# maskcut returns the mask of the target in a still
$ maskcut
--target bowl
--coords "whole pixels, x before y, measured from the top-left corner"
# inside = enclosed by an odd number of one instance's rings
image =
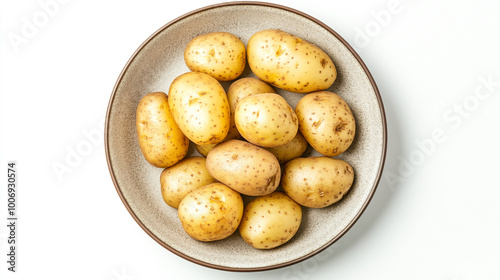
[[[382,100],[376,84],[367,67],[349,44],[331,28],[320,21],[302,12],[280,5],[258,2],[229,2],[209,6],[195,10],[173,20],[154,33],[139,47],[126,64],[118,78],[112,93],[107,110],[105,133],[105,151],[110,174],[120,199],[140,227],[159,244],[177,255],[198,264],[217,269],[233,271],[260,271],[282,267],[302,261],[326,249],[344,235],[360,217],[371,200],[380,179],[385,159],[387,138],[386,123]],[[322,209],[303,209],[303,219],[300,229],[290,241],[279,247],[269,250],[258,250],[245,243],[237,231],[227,239],[213,242],[200,242],[189,237],[183,230],[177,215],[177,210],[166,205],[161,197],[159,177],[162,169],[151,166],[143,157],[138,144],[135,125],[135,114],[138,103],[145,94],[156,91],[168,92],[169,86],[175,77],[189,71],[183,60],[183,51],[188,42],[195,36],[216,31],[230,32],[238,37],[246,44],[251,35],[258,31],[269,28],[280,29],[302,38],[320,47],[331,57],[337,68],[338,78],[328,90],[340,95],[349,105],[358,124],[355,139],[348,151],[338,156],[351,164],[355,171],[355,179],[350,191],[338,203]],[[294,107],[303,94],[292,93],[276,89]],[[320,156],[317,152],[309,148],[304,156]],[[199,155],[192,144],[187,156]],[[248,66],[242,76],[253,76]],[[223,82],[223,86],[227,89],[229,82]]]

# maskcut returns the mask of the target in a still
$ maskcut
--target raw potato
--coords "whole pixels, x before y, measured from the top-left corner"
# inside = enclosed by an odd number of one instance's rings
[[[219,81],[225,81],[234,80],[242,74],[246,64],[246,51],[244,43],[237,37],[232,34],[225,32],[215,32],[198,36],[191,40],[185,49],[184,56],[185,63],[191,71],[198,72],[202,72],[210,75]]]
[[[214,183],[195,190],[188,194],[181,202],[178,209],[178,216],[185,231],[193,238],[200,241],[213,241],[223,239],[231,235],[238,228],[243,214],[244,206],[241,195],[230,188],[220,183]]]
[[[304,206],[314,208],[321,208],[326,207],[340,200],[350,188],[354,179],[354,173],[353,169],[348,163],[343,160],[326,157],[310,157],[306,158],[299,158],[292,160],[285,165],[282,180],[282,186],[286,193],[296,202]]]
[[[304,137],[299,131],[296,135],[294,139],[286,144],[271,148],[264,148],[271,152],[278,160],[280,164],[284,164],[289,161],[295,158],[302,156],[307,148],[308,144]]]
[[[247,47],[247,57],[249,65],[253,73],[262,80],[282,89],[289,91],[300,93],[307,93],[315,91],[325,90],[331,86],[335,80],[337,76],[336,68],[330,57],[322,50],[316,46],[300,38],[280,30],[270,29],[257,32],[250,38]]]
[[[321,92],[311,93],[303,97],[298,103],[295,109],[299,122],[299,129],[309,144],[317,151],[323,155],[332,157],[340,154],[348,149],[354,139],[356,129],[354,117],[347,103],[341,97],[331,92],[323,91]]]
[[[254,144],[264,147],[274,147],[288,143],[294,138],[298,130],[298,120],[294,111],[283,97],[274,93],[263,93],[248,96],[240,100],[236,106],[235,115],[235,122],[238,130],[243,137],[248,141]]]
[[[196,145],[195,143],[195,147],[199,153],[205,157],[207,156],[211,149],[217,145],[217,144],[200,145]]]
[[[178,163],[170,167],[163,170],[160,176],[161,192],[165,203],[171,207],[178,208],[181,201],[189,192],[209,184],[217,182],[208,172],[206,168],[206,160],[202,157],[191,157],[184,159]]]
[[[171,166],[183,159],[187,153],[189,146],[189,140],[184,135],[177,125],[173,118],[169,109],[168,96],[162,92],[156,92],[145,95],[138,104],[136,115],[136,126],[139,145],[142,152],[146,160],[155,167],[164,168]]]
[[[177,77],[172,83],[169,90],[169,101],[170,109],[175,120],[182,132],[194,143],[200,145],[215,144],[221,142],[226,136],[229,130],[230,118],[230,111],[226,93],[220,83],[212,77],[207,74],[196,72],[188,72]]]
[[[230,106],[231,114],[231,121],[230,128],[225,140],[236,139],[241,139],[241,135],[237,129],[234,118],[234,112],[236,108],[237,103],[243,98],[250,95],[254,94],[265,93],[275,93],[275,90],[271,86],[264,82],[256,78],[250,77],[246,77],[237,80],[232,83],[228,89],[227,93],[228,101]]]
[[[276,190],[279,184],[281,176],[281,171],[279,163],[272,153],[264,149],[247,142],[239,140],[231,140],[217,145],[208,153],[206,160],[207,169],[212,176],[220,182],[230,187],[234,190],[242,194],[253,196],[261,196],[271,193]]]
[[[295,202],[285,194],[280,192],[275,192],[268,195],[259,197],[248,203],[244,210],[243,217],[239,229],[240,234],[245,241],[257,249],[269,249],[274,248],[283,244],[290,240],[295,234],[300,226],[302,218],[302,210],[300,205]]]

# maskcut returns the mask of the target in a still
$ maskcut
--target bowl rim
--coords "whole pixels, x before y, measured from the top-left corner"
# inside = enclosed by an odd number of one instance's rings
[[[251,272],[271,270],[284,267],[301,262],[310,258],[321,252],[329,247],[342,237],[346,232],[350,230],[362,215],[371,201],[381,179],[385,162],[387,146],[387,125],[385,111],[380,93],[375,81],[368,68],[360,57],[350,44],[335,31],[323,22],[308,14],[290,7],[278,4],[258,1],[233,1],[228,2],[213,4],[196,9],[182,15],[170,21],[161,27],[151,35],[140,45],[129,59],[122,70],[114,86],[109,101],[106,113],[104,135],[105,154],[109,172],[116,190],[122,202],[131,216],[146,233],[155,241],[168,250],[176,255],[196,264],[211,268],[225,271],[242,272]],[[281,263],[267,266],[244,268],[246,267],[234,267],[214,264],[200,260],[185,254],[175,249],[161,240],[144,225],[131,208],[123,194],[120,188],[112,167],[112,162],[110,154],[108,137],[110,114],[116,93],[124,75],[133,61],[146,45],[167,28],[176,23],[195,14],[209,10],[229,6],[260,6],[280,9],[289,12],[296,14],[310,20],[323,28],[337,38],[350,52],[362,67],[370,82],[374,90],[380,110],[383,133],[383,143],[380,164],[373,185],[367,198],[358,212],[345,228],[337,235],[317,249],[307,254],[296,259]]]

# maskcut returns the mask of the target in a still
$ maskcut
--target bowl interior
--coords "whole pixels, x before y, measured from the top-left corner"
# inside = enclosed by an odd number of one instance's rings
[[[121,199],[139,225],[160,244],[180,256],[202,265],[227,270],[262,270],[279,267],[302,260],[326,248],[343,235],[359,217],[372,197],[381,174],[385,155],[386,141],[385,118],[379,93],[366,67],[343,39],[322,23],[302,13],[276,5],[253,3],[239,4],[227,3],[194,11],[167,24],[146,40],[129,61],[118,80],[108,107],[106,137],[106,150],[110,172]],[[303,223],[294,238],[283,246],[270,250],[258,250],[245,243],[237,232],[227,239],[209,243],[199,242],[189,237],[183,230],[177,216],[177,211],[164,203],[161,196],[159,177],[162,169],[151,166],[143,157],[138,145],[135,126],[135,112],[140,99],[149,92],[158,91],[168,92],[169,86],[175,77],[189,71],[183,60],[184,47],[195,36],[210,32],[223,31],[235,34],[246,44],[251,35],[260,30],[269,28],[280,29],[302,38],[322,48],[332,59],[337,67],[338,78],[329,90],[338,94],[350,105],[357,122],[356,138],[351,147],[339,157],[350,163],[355,171],[355,180],[351,189],[341,201],[324,209],[303,209]],[[303,95],[277,90],[294,107]],[[305,156],[320,156],[315,151],[309,148]],[[199,155],[192,145],[188,156]],[[248,68],[242,76],[253,76]],[[222,83],[226,90],[230,83]]]

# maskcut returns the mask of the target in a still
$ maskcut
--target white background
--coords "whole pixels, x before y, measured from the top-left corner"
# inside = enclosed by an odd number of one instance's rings
[[[329,25],[350,43],[366,63],[379,87],[386,109],[389,141],[385,171],[377,191],[365,213],[350,231],[328,250],[306,261],[286,268],[256,273],[226,272],[202,267],[178,257],[156,243],[134,221],[118,197],[109,175],[104,152],[102,125],[111,92],[121,70],[138,46],[150,35],[169,21],[190,11],[219,1],[152,1],[93,1],[61,0],[48,11],[42,6],[50,0],[1,1],[0,87],[1,91],[0,232],[0,279],[101,279],[112,280],[149,279],[295,279],[430,279],[453,280],[477,279],[500,280],[500,161],[500,1],[422,1],[402,0],[350,1],[273,1],[305,12]],[[9,160],[17,161],[18,183],[18,244],[16,273],[7,272],[6,165]],[[25,26],[36,23],[34,30]]]

